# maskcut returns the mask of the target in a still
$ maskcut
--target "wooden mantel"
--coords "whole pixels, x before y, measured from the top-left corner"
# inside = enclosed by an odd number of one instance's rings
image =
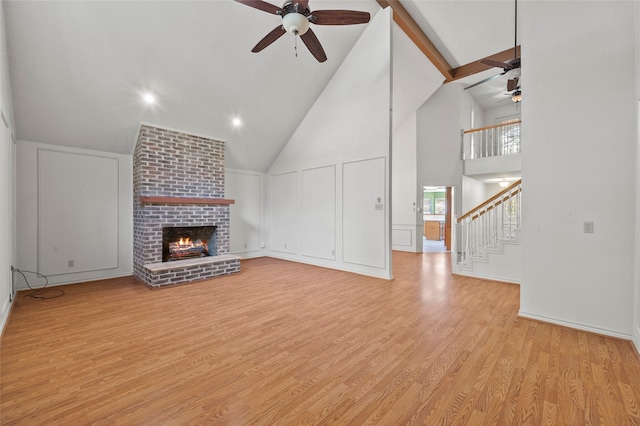
[[[218,198],[197,198],[175,197],[151,196],[139,196],[140,203],[145,204],[165,204],[176,205],[180,204],[205,205],[228,205],[235,204],[235,200]]]

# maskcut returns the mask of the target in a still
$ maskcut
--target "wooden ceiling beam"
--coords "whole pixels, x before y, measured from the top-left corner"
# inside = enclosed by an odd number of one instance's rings
[[[455,81],[490,69],[496,68],[480,62],[485,59],[488,59],[501,62],[505,62],[514,58],[514,49],[512,48],[503,51],[472,62],[451,70],[451,78],[445,82]],[[520,48],[519,44],[516,48],[516,53],[517,57],[520,57]]]
[[[391,7],[393,11],[393,18],[396,23],[408,36],[442,74],[445,78],[445,82],[451,81],[454,78],[451,72],[452,67],[411,16],[398,0],[377,0],[377,2],[382,8]]]
[[[514,58],[514,49],[510,48],[501,52],[486,57],[461,66],[453,69],[444,57],[398,0],[375,0],[382,8],[391,7],[393,11],[393,19],[398,25],[441,73],[445,78],[444,83],[452,82],[493,68],[495,68],[480,61],[487,59],[504,62]],[[520,44],[516,48],[516,55],[520,58]]]

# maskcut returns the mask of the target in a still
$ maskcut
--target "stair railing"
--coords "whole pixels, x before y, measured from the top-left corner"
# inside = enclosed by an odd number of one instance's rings
[[[521,120],[516,120],[511,122],[462,131],[462,159],[466,160],[506,155],[521,153],[520,138],[520,130]]]
[[[487,251],[498,250],[505,241],[518,241],[521,224],[521,180],[517,180],[501,191],[461,216],[457,219],[456,228],[456,241],[457,265],[463,267],[471,265],[472,260],[481,260],[485,259]]]

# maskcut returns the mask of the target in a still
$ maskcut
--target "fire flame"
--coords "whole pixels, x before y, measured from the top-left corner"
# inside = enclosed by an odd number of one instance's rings
[[[177,243],[181,246],[188,246],[193,245],[193,244],[190,238],[180,238],[179,242]]]

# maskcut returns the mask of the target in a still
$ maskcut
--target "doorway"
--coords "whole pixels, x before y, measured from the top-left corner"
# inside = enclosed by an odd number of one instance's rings
[[[453,188],[444,186],[424,186],[423,189],[423,252],[445,252],[450,251],[451,247],[452,200],[453,200],[452,194]]]

